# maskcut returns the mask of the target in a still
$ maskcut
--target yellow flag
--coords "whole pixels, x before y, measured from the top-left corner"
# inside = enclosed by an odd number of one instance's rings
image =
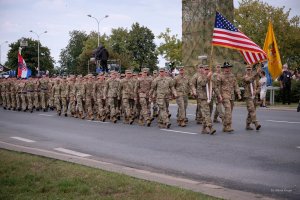
[[[272,24],[273,23],[269,22],[268,31],[266,36],[263,50],[267,53],[268,63],[268,68],[269,72],[271,75],[273,80],[274,80],[281,75],[282,71],[282,65],[278,48],[275,37]]]

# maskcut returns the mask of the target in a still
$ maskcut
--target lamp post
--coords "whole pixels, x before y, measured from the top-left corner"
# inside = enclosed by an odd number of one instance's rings
[[[47,31],[45,31],[39,34],[35,32],[32,30],[30,30],[30,32],[35,34],[38,38],[38,66],[37,70],[38,72],[38,76],[40,73],[40,69],[39,54],[40,54],[39,52],[39,48],[40,38],[39,40],[40,35],[45,34],[43,33],[47,33]]]
[[[110,15],[105,15],[105,16],[98,20],[98,19],[89,14],[88,16],[87,14],[88,17],[93,18],[95,19],[98,25],[98,47],[99,45],[99,36],[100,38],[99,26],[100,22],[105,18],[108,18],[109,16]]]
[[[1,59],[1,55],[2,57],[1,52],[1,48],[2,44],[8,43],[8,41],[4,41],[4,42],[0,44],[0,64],[2,64]]]

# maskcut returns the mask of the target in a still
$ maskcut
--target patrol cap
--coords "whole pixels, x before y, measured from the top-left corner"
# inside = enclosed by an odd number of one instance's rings
[[[184,70],[184,66],[178,66],[177,69],[180,70]]]
[[[128,74],[132,74],[132,70],[125,70],[125,73]]]
[[[125,74],[123,73],[122,72],[121,77],[125,77]]]
[[[134,71],[133,76],[137,76],[138,75],[136,71],[135,73]]]
[[[209,70],[209,66],[207,65],[203,65],[203,69],[208,70]]]
[[[165,69],[164,68],[160,68],[159,71],[160,72],[165,72]]]
[[[228,62],[224,62],[224,63],[222,67],[223,68],[228,68],[233,66]]]
[[[200,68],[203,68],[203,64],[200,64],[196,67]]]
[[[143,67],[142,72],[147,72],[148,73],[149,72],[149,68],[144,68]]]
[[[154,69],[153,74],[157,74],[157,70],[155,70]]]
[[[246,70],[252,70],[252,66],[251,65],[247,65],[246,68]]]

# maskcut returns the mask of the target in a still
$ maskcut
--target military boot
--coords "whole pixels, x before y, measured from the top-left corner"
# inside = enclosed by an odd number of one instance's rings
[[[247,123],[246,126],[246,130],[254,130],[250,125],[250,123]]]
[[[213,122],[216,123],[220,123],[220,121],[216,118],[214,118]]]
[[[147,127],[150,127],[151,125],[151,120],[147,120],[146,125],[147,123]]]
[[[209,130],[207,128],[209,127],[205,127],[203,126],[201,133],[204,134],[209,134]]]
[[[258,131],[261,127],[261,125],[257,122],[255,122],[256,131],[257,129]]]
[[[212,135],[215,134],[216,130],[214,128],[210,127],[210,132],[208,133]]]
[[[182,126],[180,127],[185,127],[186,125],[185,120],[181,120],[180,124]]]

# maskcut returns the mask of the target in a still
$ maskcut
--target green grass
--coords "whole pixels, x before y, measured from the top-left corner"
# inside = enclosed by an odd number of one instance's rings
[[[54,200],[89,199],[93,200],[97,199],[106,200],[114,199],[159,200],[159,199],[166,200],[176,199],[180,200],[185,199],[191,200],[195,199],[217,199],[212,197],[198,193],[170,186],[142,180],[119,174],[70,163],[53,159],[46,158],[23,153],[19,153],[0,149],[0,200],[7,200],[20,199],[25,200],[38,200],[45,199]]]

